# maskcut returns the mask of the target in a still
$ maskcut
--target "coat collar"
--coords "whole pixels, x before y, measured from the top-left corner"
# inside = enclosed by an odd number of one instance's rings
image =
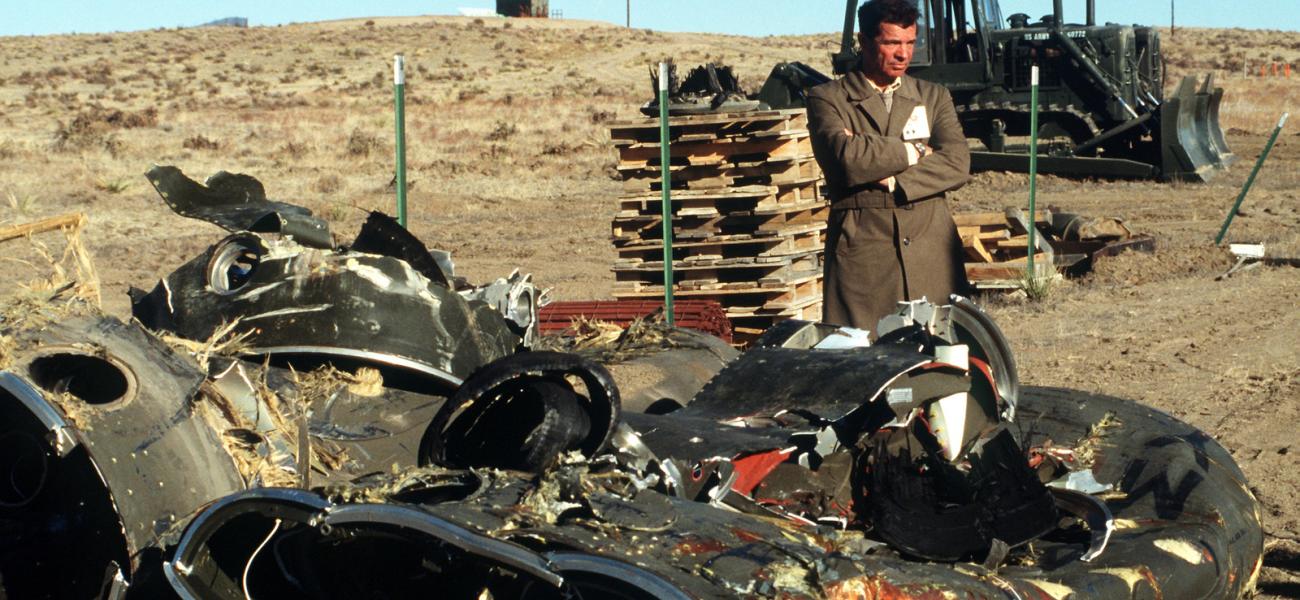
[[[901,79],[901,86],[894,92],[892,110],[887,113],[882,96],[861,71],[855,69],[844,76],[843,84],[850,101],[860,107],[873,123],[880,133],[887,135],[900,135],[908,118],[916,106],[923,104],[916,80],[904,74]]]

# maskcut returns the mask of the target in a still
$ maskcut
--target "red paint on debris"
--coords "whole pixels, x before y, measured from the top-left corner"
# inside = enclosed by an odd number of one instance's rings
[[[588,301],[554,302],[541,308],[539,316],[539,330],[544,334],[560,334],[571,326],[575,320],[582,318],[605,322],[625,327],[636,319],[643,318],[663,309],[663,301],[613,300],[609,301]],[[675,326],[693,329],[719,337],[728,343],[732,342],[732,327],[720,302],[709,300],[678,300],[673,303]]]
[[[675,554],[696,555],[704,553],[719,553],[728,549],[723,543],[717,540],[698,537],[696,536],[688,536],[681,541],[672,549]]]
[[[742,541],[749,543],[762,541],[766,538],[757,533],[736,527],[732,527],[732,532],[736,537]]]
[[[780,464],[786,461],[793,452],[793,448],[786,450],[777,450],[754,454],[731,460],[738,477],[731,486],[732,490],[745,495],[751,495],[756,486]]]

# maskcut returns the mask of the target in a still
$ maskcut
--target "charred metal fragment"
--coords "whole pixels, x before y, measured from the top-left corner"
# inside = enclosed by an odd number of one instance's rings
[[[299,206],[267,200],[263,186],[258,180],[248,175],[219,172],[209,177],[203,185],[186,177],[179,168],[171,166],[155,166],[145,175],[171,209],[182,216],[203,220],[217,225],[231,232],[247,231],[280,234],[291,237],[302,245],[318,248],[330,248],[334,244],[326,221],[312,216],[312,211]]]
[[[606,449],[620,416],[619,394],[611,376],[602,366],[576,355],[543,351],[518,353],[485,366],[466,381],[433,419],[422,441],[420,451],[421,464],[437,464],[456,467],[494,467],[538,472],[552,466],[563,453],[576,450],[589,459]],[[575,388],[570,378],[581,384],[581,393]]]
[[[872,345],[864,332],[811,323],[786,322],[765,334],[754,348],[723,369],[688,406],[665,417],[629,417],[650,449],[685,475],[675,491],[684,497],[758,514],[769,512],[797,520],[871,526],[882,539],[915,556],[951,561],[985,552],[996,543],[1019,545],[1054,528],[1057,514],[1050,495],[1029,467],[1006,423],[1015,407],[1000,395],[995,370],[971,353],[1000,362],[1000,372],[1014,374],[1014,363],[1004,362],[1001,335],[974,306],[957,297],[958,306],[935,306],[925,302],[902,303],[898,313],[881,320],[879,341]],[[991,350],[973,349],[965,340],[983,342]],[[1011,375],[1007,391],[1018,391]],[[689,435],[690,430],[713,433]]]
[[[227,437],[228,452],[245,452],[259,459],[243,474],[250,487],[288,484],[299,479],[310,468],[313,483],[336,484],[379,471],[415,465],[420,440],[425,428],[444,403],[444,398],[384,386],[378,372],[371,371],[371,380],[328,368],[302,374],[283,368],[216,357],[210,366],[210,382],[206,400],[218,407],[210,425]],[[309,459],[305,460],[299,446],[304,432],[307,436]]]
[[[352,251],[393,257],[406,262],[432,282],[446,286],[451,286],[451,269],[444,267],[418,239],[394,219],[383,213],[372,211],[350,247]]]
[[[328,362],[345,368],[371,364],[382,368],[388,385],[418,389],[428,385],[454,390],[476,367],[516,351],[520,340],[493,309],[483,302],[470,301],[443,285],[435,284],[405,261],[388,256],[307,248],[287,240],[270,240],[251,233],[233,234],[170,274],[148,294],[134,294],[133,315],[151,329],[169,331],[192,340],[206,340],[233,322],[233,334],[244,334],[248,354],[269,355],[307,369]]]
[[[1032,554],[1012,547],[1009,558],[986,571],[975,564],[946,565],[912,560],[854,530],[837,531],[720,508],[636,487],[637,477],[603,459],[566,463],[537,475],[507,471],[424,471],[368,477],[365,483],[319,491],[254,490],[220,501],[199,515],[185,531],[168,566],[168,575],[183,598],[305,597],[344,598],[369,589],[406,597],[434,592],[470,597],[553,598],[571,596],[619,598],[842,597],[1079,597],[1106,598],[1189,597],[1236,598],[1246,591],[1261,554],[1262,535],[1253,501],[1223,449],[1192,428],[1130,402],[1078,392],[1028,387],[1022,395],[1022,413],[1036,424],[1030,438],[1074,439],[1105,413],[1124,422],[1098,443],[1099,478],[1116,484],[1118,496],[1100,502],[1113,511],[1117,528],[1108,549],[1089,563],[1080,559],[1093,553],[1095,532],[1081,526],[1063,529],[1036,540]],[[1172,467],[1171,475],[1149,468],[1157,462]]]
[[[8,592],[15,597],[94,597],[105,589],[122,589],[117,577],[133,583],[160,535],[204,503],[243,488],[244,483],[218,437],[196,412],[193,405],[204,375],[136,324],[127,324],[108,317],[73,317],[18,333],[19,350],[9,370],[0,375],[0,477],[9,483],[0,497],[0,530],[6,531],[0,563]]]

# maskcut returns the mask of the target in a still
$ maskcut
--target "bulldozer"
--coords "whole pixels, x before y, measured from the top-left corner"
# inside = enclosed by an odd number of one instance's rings
[[[1003,17],[998,0],[920,0],[917,43],[909,75],[948,87],[967,138],[978,140],[984,147],[972,151],[972,170],[1028,171],[1031,104],[1031,66],[1040,69],[1038,172],[1051,174],[1116,178],[1145,178],[1205,182],[1235,161],[1218,121],[1223,92],[1210,75],[1200,84],[1195,76],[1184,77],[1171,95],[1165,96],[1165,69],[1158,32],[1152,27],[1096,23],[1096,0],[1087,0],[1084,24],[1066,22],[1062,0],[1053,0],[1053,12],[1034,22],[1024,12]],[[805,89],[829,79],[803,63],[778,64],[757,96],[772,109],[802,107]],[[834,73],[841,75],[856,67],[860,58],[854,47],[856,0],[847,0],[841,51],[832,57]]]

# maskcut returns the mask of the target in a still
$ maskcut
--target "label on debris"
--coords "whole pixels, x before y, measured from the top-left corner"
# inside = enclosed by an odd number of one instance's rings
[[[912,388],[894,388],[889,390],[888,389],[887,401],[889,405],[905,404],[911,404],[913,397],[913,392]]]
[[[902,135],[903,139],[907,141],[918,140],[927,140],[930,136],[930,131],[926,107],[922,105],[914,108],[904,127]]]

